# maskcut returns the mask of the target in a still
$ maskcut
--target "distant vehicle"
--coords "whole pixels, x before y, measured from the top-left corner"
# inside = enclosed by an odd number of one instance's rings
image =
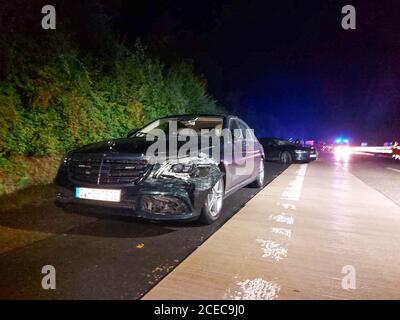
[[[262,145],[264,149],[265,155],[265,159],[271,161],[278,161],[284,164],[290,164],[294,162],[304,162],[306,163],[317,159],[317,152],[315,148],[304,147],[304,146],[282,139],[272,138],[260,138],[259,140]]]
[[[336,159],[338,161],[344,160],[342,161],[348,161],[352,153],[352,150],[350,145],[349,140],[345,139],[347,140],[342,140],[338,141],[338,139],[334,145],[333,151]]]
[[[325,152],[330,151],[331,145],[324,141],[319,141],[317,145],[317,149],[320,151]]]
[[[328,152],[332,152],[333,148],[333,145],[328,143],[326,144],[324,144],[321,149],[321,151]]]
[[[59,188],[58,202],[64,204],[71,203],[124,208],[130,210],[131,215],[152,220],[192,220],[200,218],[203,223],[211,224],[220,217],[224,199],[229,195],[249,184],[258,188],[263,186],[264,176],[264,150],[245,122],[234,116],[198,115],[178,115],[159,119],[138,130],[132,129],[126,137],[87,145],[70,153],[63,159],[55,180]],[[156,136],[156,132],[164,132],[168,143],[170,143],[185,131],[208,138],[205,131],[212,130],[219,132],[225,129],[232,139],[225,141],[218,134],[216,142],[206,139],[207,145],[196,155],[182,155],[177,158],[166,152],[164,162],[153,164],[146,156],[146,152],[153,142],[146,138]],[[209,156],[209,151],[219,145],[228,150],[240,150],[233,159],[225,159],[223,153],[221,159],[217,160]],[[253,160],[254,165],[243,173],[243,168]],[[176,131],[170,134],[172,123],[177,124]],[[183,145],[185,141],[177,140]]]
[[[316,144],[314,140],[307,140],[304,142],[304,146],[309,147],[310,147],[310,148],[315,146]]]

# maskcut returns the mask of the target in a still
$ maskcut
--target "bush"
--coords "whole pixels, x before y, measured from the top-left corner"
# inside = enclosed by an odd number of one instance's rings
[[[214,113],[219,111],[215,103],[206,93],[204,82],[195,76],[190,65],[182,63],[167,67],[156,58],[150,58],[142,46],[138,43],[132,51],[120,45],[116,45],[115,54],[112,61],[99,62],[89,56],[82,57],[70,44],[70,51],[61,53],[44,64],[39,64],[26,58],[24,63],[32,63],[31,67],[24,66],[21,72],[14,72],[0,83],[0,152],[5,155],[16,154],[43,156],[62,153],[78,146],[96,141],[124,136],[132,127],[141,127],[147,122],[169,114],[205,112]],[[111,67],[108,72],[103,71]]]
[[[87,15],[97,12],[98,16],[87,21],[99,21],[103,31],[90,39],[85,38],[85,32],[77,30],[68,33],[63,25],[58,26],[56,31],[31,30],[30,24],[17,23],[13,34],[7,33],[8,27],[2,29],[1,21],[10,9],[6,7],[0,17],[0,193],[4,192],[5,184],[10,189],[8,176],[18,171],[13,180],[18,188],[27,185],[31,180],[27,174],[29,170],[20,163],[27,163],[27,157],[58,157],[70,150],[82,145],[110,138],[124,137],[130,129],[139,127],[159,117],[171,114],[188,113],[221,113],[215,102],[206,92],[205,81],[196,76],[190,64],[178,61],[169,65],[164,64],[160,59],[149,54],[139,40],[130,48],[118,42],[108,27],[101,11],[93,10],[89,4]],[[6,3],[12,10],[16,9],[27,8],[22,0]],[[32,6],[35,18],[40,10]],[[24,157],[18,163],[14,163],[18,157]],[[82,10],[79,6],[75,8],[70,10]]]

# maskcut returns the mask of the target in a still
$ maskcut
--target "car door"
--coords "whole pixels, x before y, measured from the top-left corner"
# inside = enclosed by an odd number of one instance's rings
[[[243,133],[243,140],[242,144],[243,150],[242,156],[244,157],[245,165],[245,170],[244,175],[245,180],[252,179],[257,175],[260,161],[262,157],[260,150],[256,144],[258,143],[253,131],[244,121],[239,119],[239,126]]]
[[[279,159],[280,150],[275,140],[273,139],[269,139],[263,144],[264,148],[265,156],[267,160],[275,160]]]
[[[231,150],[232,148],[232,157],[231,161],[225,164],[226,168],[226,189],[229,190],[233,188],[237,185],[246,179],[241,173],[245,164],[246,159],[245,154],[243,147],[245,143],[242,130],[240,126],[237,118],[231,118],[228,127],[232,135]]]
[[[261,142],[263,146],[266,160],[272,160],[272,149],[273,147],[271,139],[262,139]]]

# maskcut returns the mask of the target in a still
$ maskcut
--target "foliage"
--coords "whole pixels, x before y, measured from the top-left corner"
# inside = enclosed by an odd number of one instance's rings
[[[48,156],[59,155],[79,146],[97,141],[125,136],[130,129],[143,126],[147,122],[164,115],[182,113],[217,113],[221,112],[212,98],[207,95],[204,80],[196,76],[191,65],[180,60],[166,66],[159,58],[152,56],[140,41],[129,47],[118,40],[107,26],[107,19],[99,10],[98,17],[88,19],[88,21],[97,21],[103,30],[91,39],[80,39],[86,34],[77,32],[66,32],[67,28],[61,24],[54,31],[33,30],[28,26],[23,30],[16,30],[12,35],[1,29],[2,18],[0,13],[0,167],[0,173],[9,172],[12,167],[8,162],[15,156]],[[23,186],[29,182],[29,178],[21,172],[18,185]],[[6,5],[23,7],[23,3],[16,1]],[[88,6],[88,12],[95,12],[92,7]],[[33,7],[32,12],[39,12]]]
[[[173,113],[208,112],[218,112],[215,103],[206,93],[204,82],[196,78],[191,67],[184,63],[168,68],[157,59],[147,57],[144,49],[138,44],[133,52],[118,44],[116,57],[111,63],[107,61],[108,66],[112,66],[108,72],[99,72],[107,66],[98,62],[91,61],[90,57],[80,57],[76,50],[64,52],[43,65],[32,65],[27,73],[15,71],[0,83],[0,151],[4,154],[48,155],[61,153],[77,146],[104,139],[124,136],[132,127],[139,127],[158,117]]]

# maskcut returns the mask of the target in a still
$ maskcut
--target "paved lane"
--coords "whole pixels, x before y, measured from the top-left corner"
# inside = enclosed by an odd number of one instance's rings
[[[360,179],[398,204],[400,204],[400,161],[384,156],[360,154],[353,154],[347,166],[349,171]]]
[[[400,241],[400,206],[381,193],[352,174],[349,165],[356,171],[357,161],[351,164],[337,163],[332,156],[324,156],[319,160],[308,165],[293,165],[259,193],[240,211],[198,249],[147,294],[144,299],[400,299],[400,254],[398,248]]]
[[[73,210],[67,213],[53,205],[52,201],[55,190],[53,186],[28,189],[14,196],[1,199],[0,228],[0,299],[22,298],[29,299],[96,299],[100,298],[121,299],[138,299],[218,229],[252,197],[257,193],[257,189],[244,188],[226,199],[221,220],[212,226],[204,226],[196,223],[184,224],[156,224],[143,221],[106,215],[108,211],[90,210]],[[47,264],[54,265],[57,272],[57,290],[42,290],[41,285],[41,267]],[[266,166],[266,182],[270,182],[286,168],[282,165],[269,162]]]

